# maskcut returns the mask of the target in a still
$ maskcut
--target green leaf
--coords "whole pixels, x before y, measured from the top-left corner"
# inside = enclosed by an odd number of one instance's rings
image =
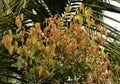
[[[73,33],[71,31],[69,34],[69,37],[72,37],[73,35]]]
[[[19,58],[18,56],[17,63],[17,65],[19,71],[22,67],[23,58],[20,56]]]
[[[54,69],[56,62],[55,60],[51,59],[49,59],[49,63],[51,64],[52,69]]]
[[[33,74],[30,72],[26,72],[26,77],[29,79],[33,79]]]
[[[63,29],[61,30],[61,34],[63,34],[67,31],[64,29]]]
[[[91,46],[94,46],[95,44],[94,40],[92,39],[90,39],[89,42]]]
[[[73,68],[72,71],[73,77],[77,76],[76,75],[75,68]]]
[[[75,50],[74,52],[75,58],[77,56],[78,50]]]
[[[35,54],[37,50],[34,48],[33,48],[31,52],[30,58],[31,56],[32,58]]]
[[[76,15],[78,20],[80,24],[83,24],[83,18],[81,14],[77,15]]]

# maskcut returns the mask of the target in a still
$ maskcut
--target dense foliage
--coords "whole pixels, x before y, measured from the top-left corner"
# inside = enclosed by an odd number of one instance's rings
[[[17,63],[12,66],[18,66],[18,70],[22,70],[22,74],[24,79],[26,79],[28,83],[40,83],[44,84],[49,83],[53,84],[56,83],[60,84],[67,83],[72,82],[70,83],[85,84],[93,84],[91,83],[100,84],[107,84],[112,84],[116,83],[118,79],[115,79],[119,76],[114,74],[113,73],[114,70],[118,75],[120,69],[118,65],[112,66],[109,60],[109,58],[108,54],[104,52],[104,48],[101,46],[106,46],[107,44],[106,40],[108,36],[107,37],[107,32],[106,28],[96,22],[95,18],[92,16],[93,10],[89,7],[84,7],[84,5],[80,5],[80,8],[76,9],[76,15],[70,15],[70,22],[66,22],[64,18],[66,18],[66,16],[55,15],[53,18],[46,18],[46,20],[42,23],[35,23],[35,26],[26,31],[26,28],[22,26],[22,22],[24,19],[24,14],[21,14],[16,17],[15,23],[18,28],[14,33],[12,30],[5,31],[2,41],[2,42],[9,53],[12,57],[15,53],[19,56],[15,59],[17,59]],[[66,12],[70,11],[70,7],[66,8]],[[44,23],[44,30],[41,29],[41,28]]]

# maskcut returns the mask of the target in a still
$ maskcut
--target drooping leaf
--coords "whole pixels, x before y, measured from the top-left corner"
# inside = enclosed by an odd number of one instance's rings
[[[22,64],[24,59],[20,56],[19,58],[18,56],[17,62],[17,66],[19,71],[22,67]]]
[[[33,57],[35,54],[37,50],[34,48],[32,48],[31,52],[30,57]]]
[[[92,47],[93,45],[94,47],[95,43],[94,39],[90,39],[89,42]]]
[[[74,52],[75,58],[77,56],[78,50],[75,50]]]

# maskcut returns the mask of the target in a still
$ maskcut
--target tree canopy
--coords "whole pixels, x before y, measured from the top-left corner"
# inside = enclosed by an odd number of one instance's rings
[[[0,52],[0,62],[1,60],[0,69],[0,79],[1,83],[12,82],[11,80],[14,79],[21,81],[21,83],[25,83],[30,82],[37,83],[39,82],[44,83],[47,81],[52,83],[57,81],[61,83],[66,82],[70,78],[73,82],[77,83],[78,82],[83,81],[89,84],[93,82],[95,83],[99,82],[106,83],[104,79],[98,80],[99,74],[103,72],[100,77],[104,77],[114,83],[119,83],[120,81],[119,69],[120,61],[120,48],[119,50],[120,44],[120,31],[111,26],[103,21],[101,17],[106,17],[116,22],[120,23],[120,21],[114,19],[110,17],[103,14],[102,11],[105,10],[113,12],[120,13],[120,8],[104,1],[99,0],[93,1],[95,0],[82,0],[84,1],[78,0],[73,1],[71,0],[25,0],[1,0],[0,3],[1,4],[0,9],[0,33],[1,31],[0,39],[4,46],[1,43]],[[81,8],[76,9],[76,14],[74,15],[71,14],[71,22],[65,21],[66,16],[65,15],[67,12],[71,12],[73,9],[69,10],[69,5],[66,9],[66,4],[70,4],[72,2],[80,2],[84,4],[79,7]],[[106,69],[108,73],[105,74]],[[98,72],[96,68],[99,68]],[[78,74],[82,72],[84,74]],[[8,78],[11,81],[7,81]],[[120,0],[115,0],[118,2]],[[31,81],[31,79],[34,80],[35,81]],[[105,62],[102,64],[100,63]],[[105,38],[102,37],[105,36]],[[93,77],[93,79],[90,78]]]

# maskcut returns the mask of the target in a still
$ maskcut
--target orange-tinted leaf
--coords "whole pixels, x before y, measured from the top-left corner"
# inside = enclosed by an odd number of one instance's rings
[[[21,29],[22,25],[22,23],[20,19],[21,18],[16,18],[16,19],[15,23],[18,28]]]

